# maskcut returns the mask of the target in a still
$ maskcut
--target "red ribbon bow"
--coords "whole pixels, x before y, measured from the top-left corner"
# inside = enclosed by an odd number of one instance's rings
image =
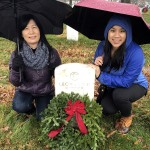
[[[79,100],[76,100],[73,104],[71,100],[69,100],[67,104],[67,107],[65,109],[66,114],[70,115],[66,118],[66,121],[72,120],[71,119],[74,115],[76,116],[76,120],[79,128],[81,132],[81,133],[86,134],[87,134],[88,131],[82,119],[81,114],[86,114],[84,103]],[[48,135],[51,139],[52,138],[54,137],[61,132],[64,125],[62,127],[56,130],[51,131]]]

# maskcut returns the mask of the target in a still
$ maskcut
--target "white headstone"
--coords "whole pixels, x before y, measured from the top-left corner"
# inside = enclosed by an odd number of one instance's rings
[[[78,41],[78,31],[77,31],[69,26],[65,27],[67,28],[67,40],[71,40]]]
[[[78,93],[82,96],[86,95],[87,94],[91,100],[94,99],[94,93],[95,75],[95,70],[88,65],[87,64],[75,63],[70,63],[66,64],[63,64],[59,66],[55,69],[55,94],[56,96],[62,92],[68,93],[75,92],[73,93]]]

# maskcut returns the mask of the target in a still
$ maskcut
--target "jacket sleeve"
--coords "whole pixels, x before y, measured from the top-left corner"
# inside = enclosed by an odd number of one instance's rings
[[[9,63],[9,79],[10,83],[17,87],[18,86],[22,85],[21,84],[20,79],[20,72],[18,72],[13,69],[12,68],[12,61],[14,57],[14,52],[12,52]]]
[[[103,41],[101,42],[100,42],[96,50],[94,57],[94,62],[95,60],[98,56],[104,55],[103,54],[104,41]]]
[[[137,78],[141,72],[142,70],[142,68],[144,64],[144,55],[142,49],[137,49],[139,50],[134,50],[131,55],[130,55],[124,71],[122,75],[115,75],[110,73],[102,72],[99,78],[98,77],[99,82],[104,84],[110,87],[114,88],[119,87],[123,87],[127,88],[130,87]],[[125,60],[126,62],[126,59]]]

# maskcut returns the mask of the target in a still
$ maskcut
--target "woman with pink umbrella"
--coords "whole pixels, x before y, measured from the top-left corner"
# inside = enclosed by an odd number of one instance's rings
[[[147,92],[148,86],[148,82],[146,78],[142,72],[142,70],[144,63],[144,55],[141,47],[136,43],[132,41],[132,30],[131,23],[129,17],[121,15],[113,15],[109,21],[104,31],[105,40],[101,41],[95,53],[94,62],[95,63],[90,65],[95,69],[96,75],[97,80],[101,83],[99,90],[99,95],[97,99],[98,103],[102,106],[104,115],[111,115],[116,113],[120,113],[121,117],[117,120],[115,124],[115,128],[121,133],[127,133],[132,122],[133,115],[132,114],[132,103],[138,100],[144,96]]]
[[[91,39],[99,40],[101,41],[95,53],[94,62],[95,63],[90,65],[95,69],[97,79],[101,85],[99,89],[99,95],[97,100],[103,108],[103,115],[109,115],[114,114],[119,112],[121,115],[120,119],[116,120],[115,127],[120,133],[127,133],[132,122],[132,103],[138,100],[145,95],[146,95],[148,87],[148,82],[146,78],[142,72],[142,68],[144,64],[144,55],[142,49],[139,45],[146,44],[150,43],[150,25],[146,23],[141,14],[139,9],[137,5],[124,3],[113,2],[102,0],[82,0],[73,7],[72,14],[66,18],[65,23]]]

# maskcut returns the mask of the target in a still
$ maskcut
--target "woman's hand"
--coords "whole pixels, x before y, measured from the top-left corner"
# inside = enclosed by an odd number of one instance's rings
[[[100,75],[101,71],[99,66],[93,64],[89,64],[89,66],[95,69],[95,75],[97,79]]]
[[[103,64],[103,57],[105,56],[101,55],[103,56],[98,56],[95,60],[94,64],[98,66],[102,66]]]
[[[19,68],[23,67],[24,65],[23,59],[21,55],[16,52],[15,51],[14,59],[13,57],[12,64],[12,69],[16,70],[14,71],[19,71]]]

